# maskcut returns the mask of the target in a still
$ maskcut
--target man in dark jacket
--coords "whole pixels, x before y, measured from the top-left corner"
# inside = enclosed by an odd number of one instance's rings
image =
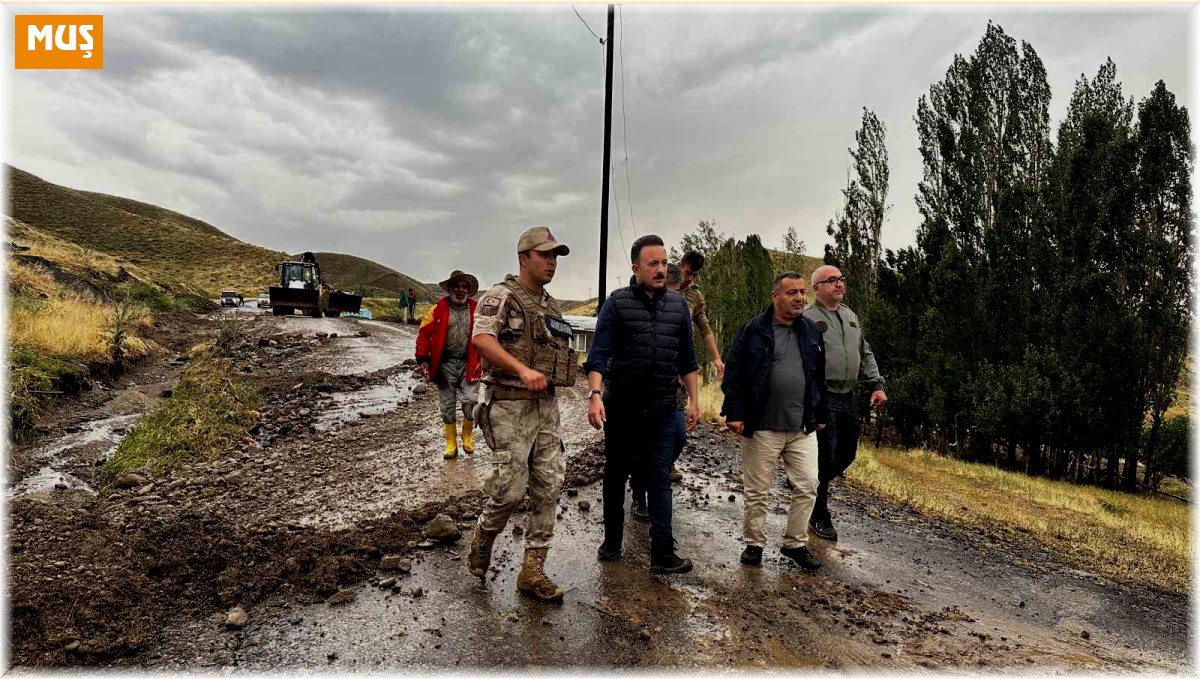
[[[821,334],[813,323],[801,315],[806,302],[805,280],[799,272],[785,272],[775,277],[772,294],[772,305],[738,330],[727,353],[722,387],[725,397],[722,410],[728,428],[742,436],[742,474],[744,490],[744,538],[746,545],[740,560],[745,565],[760,565],[765,539],[763,527],[767,511],[767,500],[778,457],[782,457],[792,492],[781,553],[806,569],[820,568],[821,562],[808,550],[806,525],[816,500],[818,481],[818,448],[814,431],[824,428],[827,417],[825,367]]]
[[[675,439],[670,476],[672,483],[681,480],[682,476],[676,469],[675,465],[687,443],[686,413],[688,402],[686,390],[681,378],[676,385]],[[650,522],[645,489],[641,484],[641,479],[634,475],[630,478],[630,487],[632,496],[631,505],[631,516],[637,521]],[[667,289],[683,294],[680,290],[682,279],[681,270],[674,264],[669,264],[666,282]],[[630,286],[637,285],[636,276],[632,276]],[[689,308],[693,313],[692,317],[694,323],[696,316],[690,301]],[[723,361],[720,367],[723,375],[724,366]]]
[[[632,267],[639,284],[614,291],[601,308],[588,361],[584,365],[590,386],[588,418],[593,427],[605,431],[605,473],[603,482],[604,540],[598,551],[599,560],[610,561],[620,558],[623,538],[625,485],[631,473],[639,476],[647,491],[651,541],[651,571],[657,573],[684,573],[692,569],[690,560],[679,557],[674,550],[670,472],[675,442],[676,383],[682,375],[689,399],[684,422],[689,430],[699,418],[697,364],[692,343],[691,320],[686,300],[678,293],[666,289],[667,259],[662,239],[649,234],[635,241],[631,250]]]

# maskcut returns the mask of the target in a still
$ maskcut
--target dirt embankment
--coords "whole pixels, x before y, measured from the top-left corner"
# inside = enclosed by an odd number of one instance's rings
[[[217,460],[196,462],[155,479],[142,469],[144,484],[102,496],[67,491],[15,497],[11,505],[12,639],[16,664],[39,665],[109,663],[132,659],[151,645],[164,618],[190,609],[207,614],[241,603],[248,605],[273,592],[293,592],[302,597],[326,597],[345,584],[361,580],[382,554],[404,553],[420,534],[420,525],[442,510],[458,517],[476,512],[479,497],[427,504],[339,530],[303,525],[269,512],[285,481],[337,486],[339,470],[305,441],[319,435],[305,406],[318,408],[329,393],[351,391],[387,378],[387,371],[362,377],[290,372],[287,360],[331,341],[328,335],[278,334],[271,325],[238,342],[230,353],[265,398],[264,417],[234,449]],[[155,340],[180,352],[218,332],[189,314],[172,314],[157,320]],[[171,375],[184,359],[170,358],[133,376],[154,379]],[[96,408],[101,398],[70,404],[68,410]],[[95,470],[101,458],[82,461]]]

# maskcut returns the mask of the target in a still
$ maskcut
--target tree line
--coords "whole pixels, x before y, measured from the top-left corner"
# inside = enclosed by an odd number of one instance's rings
[[[858,313],[888,383],[889,403],[883,415],[889,431],[907,446],[925,446],[962,459],[992,463],[1029,473],[1134,490],[1138,483],[1155,487],[1163,474],[1187,476],[1188,415],[1167,416],[1186,370],[1192,315],[1191,175],[1194,161],[1188,113],[1161,80],[1138,102],[1124,94],[1111,59],[1092,77],[1080,76],[1053,142],[1049,119],[1050,89],[1043,64],[1031,44],[1010,37],[991,22],[973,54],[955,56],[945,75],[918,99],[915,117],[923,168],[915,199],[921,217],[915,244],[895,251],[880,248],[890,186],[885,126],[866,108],[850,154],[852,168],[838,213],[828,223],[824,262],[839,266],[847,277],[846,302]],[[803,246],[792,229],[774,258],[755,234],[738,241],[719,233],[712,222],[700,222],[698,230],[684,237],[680,252],[696,248],[708,257],[702,284],[722,352],[738,326],[769,303],[770,280],[778,270],[801,269]]]

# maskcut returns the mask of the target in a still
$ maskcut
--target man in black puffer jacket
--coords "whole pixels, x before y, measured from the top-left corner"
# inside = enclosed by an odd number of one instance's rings
[[[631,474],[637,475],[646,489],[651,527],[651,571],[657,573],[682,573],[690,571],[693,564],[675,553],[672,526],[672,490],[669,475],[674,453],[677,379],[682,376],[688,396],[685,425],[690,430],[699,418],[697,365],[692,341],[691,318],[685,297],[666,288],[667,256],[661,238],[649,234],[635,241],[631,250],[632,267],[639,284],[614,291],[601,308],[588,360],[584,365],[590,385],[588,418],[593,427],[605,431],[605,470],[603,486],[605,536],[597,557],[607,562],[620,558],[623,537],[625,485]]]
[[[806,569],[820,568],[821,562],[808,550],[806,525],[816,502],[818,482],[818,445],[813,432],[823,428],[828,418],[827,394],[822,334],[812,322],[801,315],[806,302],[805,278],[798,272],[786,272],[775,277],[771,305],[738,330],[725,358],[726,369],[722,387],[725,397],[722,410],[728,428],[742,436],[742,473],[744,492],[744,538],[746,546],[740,558],[744,565],[760,565],[765,539],[763,527],[767,511],[767,501],[778,458],[782,457],[792,492],[781,553]]]

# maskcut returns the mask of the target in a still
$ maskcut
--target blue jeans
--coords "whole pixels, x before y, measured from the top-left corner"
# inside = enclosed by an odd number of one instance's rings
[[[676,411],[653,412],[606,402],[605,447],[605,466],[602,492],[604,508],[605,543],[619,547],[623,538],[625,485],[632,476],[635,487],[644,488],[647,494],[651,538],[670,542],[672,535],[672,490],[669,475],[677,446]]]
[[[685,411],[680,410],[675,412],[675,439],[672,460],[672,467],[679,458],[687,442],[687,435]],[[635,475],[630,478],[630,485],[633,499],[645,502],[646,496],[645,487]]]

